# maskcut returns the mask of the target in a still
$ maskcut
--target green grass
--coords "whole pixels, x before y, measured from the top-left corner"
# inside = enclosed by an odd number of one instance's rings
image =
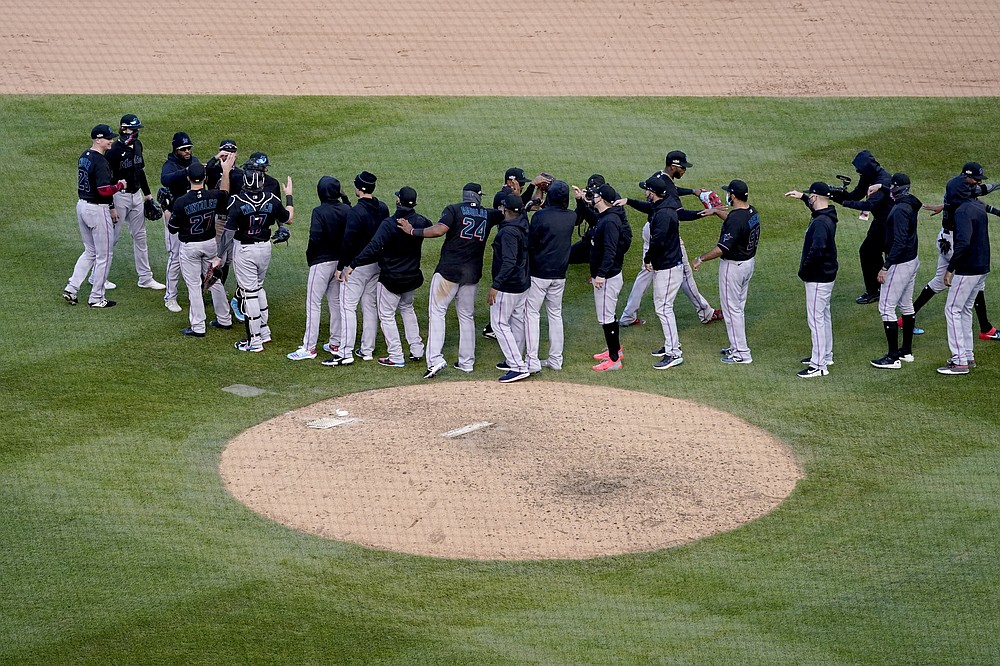
[[[940,296],[922,313],[914,363],[893,374],[868,367],[884,346],[876,308],[852,303],[862,288],[856,253],[866,227],[845,210],[838,231],[842,267],[833,300],[836,360],[830,378],[805,383],[794,376],[809,348],[802,287],[795,274],[807,217],[800,203],[781,199],[782,192],[846,172],[857,149],[870,148],[889,169],[909,172],[916,196],[934,203],[962,162],[976,158],[994,175],[1000,163],[991,129],[1000,122],[997,100],[534,99],[142,97],[0,97],[2,322],[0,473],[0,663],[393,663],[988,664],[1000,662],[1000,568],[995,551],[1000,522],[997,390],[1000,344],[976,342],[978,370],[967,378],[943,378],[933,371],[948,355]],[[334,370],[283,358],[300,342],[303,322],[306,226],[319,175],[332,173],[346,183],[362,168],[377,173],[382,197],[409,183],[420,192],[418,210],[434,218],[469,179],[482,182],[489,198],[509,165],[550,172],[577,185],[597,171],[629,196],[672,148],[685,149],[694,165],[682,183],[716,189],[734,176],[747,180],[764,226],[747,315],[754,365],[727,367],[717,362],[725,328],[700,326],[683,296],[677,308],[687,363],[666,373],[654,372],[645,351],[663,343],[655,325],[625,331],[626,371],[596,377],[586,359],[603,344],[582,267],[573,268],[567,293],[567,366],[557,380],[626,388],[701,401],[740,416],[782,437],[803,461],[807,476],[779,510],[735,531],[672,550],[582,562],[484,563],[444,561],[380,552],[293,532],[256,515],[226,494],[216,470],[225,440],[263,419],[331,396],[401,383],[420,386],[421,364],[401,372],[366,365]],[[235,335],[213,332],[203,341],[178,335],[187,319],[164,310],[159,295],[135,288],[129,239],[122,239],[112,272],[119,306],[110,312],[68,307],[59,296],[81,247],[74,215],[74,163],[97,122],[114,122],[125,110],[139,114],[153,181],[175,130],[189,131],[203,159],[222,137],[270,154],[275,176],[294,175],[299,215],[290,247],[276,247],[268,282],[275,341],[264,355],[240,355],[230,347]],[[920,286],[932,275],[937,218],[922,217]],[[689,253],[713,246],[718,223],[705,221],[683,227]],[[161,224],[149,223],[154,271],[162,278],[165,260]],[[475,379],[492,378],[499,351],[484,340]],[[239,381],[269,390],[256,399],[237,398],[218,389]],[[717,304],[716,263],[703,268],[698,281],[709,300]],[[427,241],[424,266],[429,279],[441,241]],[[626,262],[629,282],[640,262],[635,248]],[[454,323],[445,356],[455,359]]]

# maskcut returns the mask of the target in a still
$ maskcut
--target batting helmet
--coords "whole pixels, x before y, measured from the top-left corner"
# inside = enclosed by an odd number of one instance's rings
[[[243,176],[243,189],[249,191],[258,191],[263,189],[264,183],[264,172],[258,169],[249,169],[244,171]]]
[[[139,129],[144,127],[137,116],[134,114],[126,114],[121,117],[120,126],[123,129]]]

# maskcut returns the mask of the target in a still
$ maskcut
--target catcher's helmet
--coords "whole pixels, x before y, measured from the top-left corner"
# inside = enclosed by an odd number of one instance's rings
[[[121,117],[120,127],[124,129],[139,129],[144,127],[144,126],[135,114],[126,114]]]
[[[258,169],[249,169],[243,172],[243,189],[250,191],[258,191],[263,189],[264,181],[264,172]]]
[[[244,165],[243,169],[253,169],[266,170],[269,165],[269,160],[267,155],[262,152],[253,152]]]

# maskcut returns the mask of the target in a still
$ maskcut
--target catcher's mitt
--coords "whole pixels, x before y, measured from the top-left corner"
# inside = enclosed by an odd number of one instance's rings
[[[162,209],[169,210],[172,202],[172,195],[169,189],[165,187],[162,187],[158,189],[156,196],[156,201]]]
[[[279,226],[270,240],[273,244],[282,243],[287,243],[290,237],[290,230],[285,226]]]
[[[144,215],[147,220],[155,221],[161,219],[163,215],[162,209],[152,200],[144,200]]]
[[[699,194],[699,196],[705,208],[719,208],[723,206],[723,202],[717,193],[713,191],[706,191]]]
[[[208,291],[212,286],[223,278],[224,272],[222,267],[211,268],[211,266],[202,277],[202,287],[203,291]]]

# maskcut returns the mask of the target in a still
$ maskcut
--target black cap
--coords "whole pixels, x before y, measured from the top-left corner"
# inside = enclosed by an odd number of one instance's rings
[[[377,177],[373,174],[367,171],[363,171],[355,177],[354,182],[356,189],[369,194],[373,192],[376,185]]]
[[[829,186],[826,182],[816,181],[804,192],[807,194],[814,194],[819,196],[828,197],[832,194]]]
[[[962,171],[965,176],[981,181],[985,179],[984,169],[983,169],[982,165],[976,162],[968,162],[963,166]]]
[[[172,142],[172,148],[174,151],[184,147],[193,147],[193,143],[187,133],[183,132],[178,132],[173,135]]]
[[[471,182],[466,184],[463,188],[463,192],[473,192],[481,196],[483,194],[481,185],[475,182]]]
[[[107,124],[101,124],[96,126],[92,129],[91,136],[92,139],[111,139],[118,136]]]
[[[505,181],[513,178],[518,181],[521,185],[525,184],[528,180],[525,173],[523,169],[514,167],[507,170],[505,174]]]
[[[193,182],[197,182],[199,183],[204,181],[206,177],[206,168],[200,163],[195,163],[187,168],[187,177]]]
[[[228,152],[237,152],[238,148],[236,142],[231,139],[224,139],[220,142],[219,149]]]
[[[504,208],[513,212],[520,212],[524,209],[524,204],[520,196],[513,193],[509,193],[503,198],[501,203]]]
[[[894,173],[891,178],[890,187],[896,187],[907,186],[911,184],[910,178],[907,174],[900,172]]]
[[[748,198],[748,185],[743,181],[738,179],[734,179],[727,185],[722,187],[723,190],[731,194],[742,201],[746,201]]]
[[[668,189],[667,183],[660,176],[655,176],[639,183],[639,188],[652,192],[661,198],[666,196]]]
[[[587,188],[598,187],[606,182],[605,178],[600,174],[594,174],[587,180]]]
[[[143,128],[144,126],[135,114],[126,114],[121,117],[120,125],[122,128],[137,129]]]
[[[417,197],[417,193],[415,189],[408,186],[404,186],[394,194],[399,198],[400,205],[411,208],[416,205]]]
[[[667,166],[678,166],[686,169],[694,165],[687,161],[687,155],[682,151],[676,150],[674,151],[670,151],[666,156],[666,162]]]
[[[605,183],[598,188],[598,193],[601,197],[603,199],[610,204],[619,199],[620,197],[614,188],[609,184]]]

